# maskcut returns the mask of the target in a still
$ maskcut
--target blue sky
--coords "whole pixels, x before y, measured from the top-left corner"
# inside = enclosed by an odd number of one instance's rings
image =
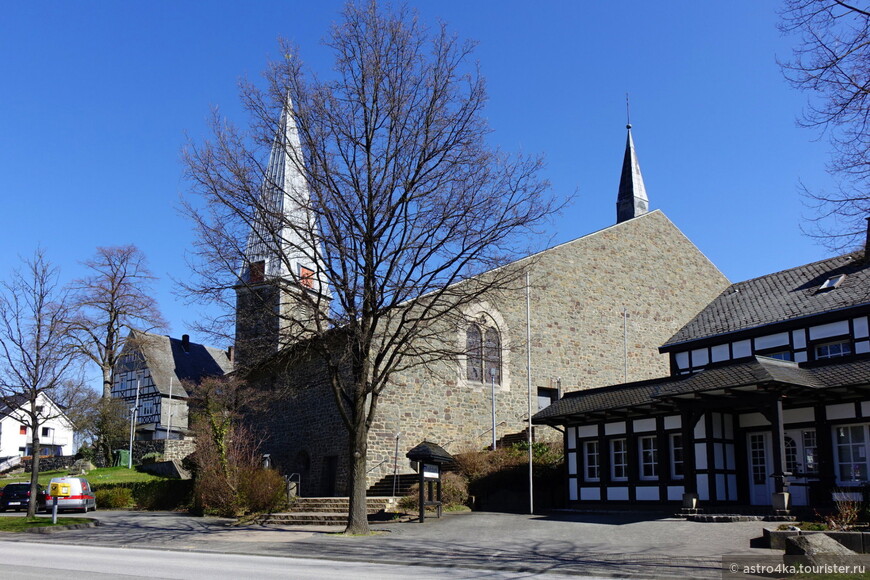
[[[488,115],[495,143],[507,150],[544,153],[547,161],[546,173],[557,196],[577,195],[572,204],[547,228],[555,244],[612,225],[625,139],[625,92],[630,93],[634,139],[652,208],[661,209],[732,281],[739,281],[822,258],[830,253],[799,230],[808,212],[797,189],[800,182],[814,189],[832,186],[825,169],[828,147],[812,131],[796,128],[795,120],[807,101],[784,81],[775,58],[788,58],[794,39],[780,36],[776,1],[734,0],[725,4],[692,0],[595,2],[490,0],[425,2],[411,2],[425,22],[446,21],[459,36],[480,41],[476,54],[489,87]],[[6,277],[19,258],[42,245],[67,279],[82,274],[79,262],[92,256],[96,247],[134,243],[144,251],[159,279],[156,295],[176,337],[186,332],[198,313],[172,296],[173,279],[187,276],[184,255],[193,240],[189,224],[177,212],[178,199],[186,190],[179,153],[187,137],[202,139],[213,105],[239,124],[246,120],[239,107],[237,82],[242,76],[257,79],[269,59],[278,58],[278,36],[296,42],[307,65],[324,72],[330,68],[329,54],[320,42],[342,9],[339,1],[163,2],[8,2],[0,22],[0,240],[0,277]]]

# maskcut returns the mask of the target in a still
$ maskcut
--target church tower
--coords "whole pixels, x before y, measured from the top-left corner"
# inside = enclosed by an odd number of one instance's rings
[[[633,142],[631,131],[632,125],[627,123],[627,140],[617,199],[617,224],[649,212],[649,203]]]
[[[287,345],[306,336],[315,327],[315,313],[328,311],[329,291],[323,275],[321,246],[304,171],[304,161],[291,101],[288,96],[273,144],[258,201],[250,213],[251,229],[248,238],[236,288],[236,362],[242,366],[250,365]]]

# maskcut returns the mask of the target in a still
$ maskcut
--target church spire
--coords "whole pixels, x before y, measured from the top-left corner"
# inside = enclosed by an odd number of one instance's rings
[[[631,130],[632,126],[629,122],[626,126],[627,132],[627,141],[617,199],[617,224],[636,217],[648,213],[649,203],[637,157],[635,151]]]
[[[274,279],[278,278],[324,295],[328,294],[319,265],[321,260],[317,228],[310,204],[310,197],[304,170],[302,151],[291,101],[288,95],[272,147],[253,221],[253,225],[246,244],[245,261],[241,275],[244,283],[257,283],[259,278]]]
[[[236,287],[236,364],[243,368],[249,366],[289,344],[310,335],[317,326],[317,313],[328,311],[330,295],[324,272],[320,236],[311,200],[297,125],[289,95],[281,116],[258,198],[248,217],[252,225],[246,243],[244,257],[238,273],[240,282]]]

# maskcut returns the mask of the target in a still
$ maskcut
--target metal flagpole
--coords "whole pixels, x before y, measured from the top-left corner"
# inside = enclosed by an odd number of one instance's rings
[[[531,340],[530,317],[530,278],[528,270],[526,273],[526,295],[527,317],[527,361],[528,415],[528,451],[529,473],[529,513],[534,514],[533,485],[533,452],[532,445],[533,441],[532,434],[532,387],[531,364]]]
[[[169,399],[168,403],[169,407],[168,414],[168,422],[166,435],[166,439],[170,439],[171,435],[172,418],[173,410],[172,401],[173,379],[175,377],[170,377]]]
[[[128,469],[132,469],[132,456],[134,433],[134,429],[137,418],[139,396],[141,381],[141,374],[137,373],[137,386],[136,390],[135,403],[131,411],[131,423],[128,456]]]

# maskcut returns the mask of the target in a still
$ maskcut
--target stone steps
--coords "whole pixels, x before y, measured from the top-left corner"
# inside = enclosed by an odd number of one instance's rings
[[[388,475],[383,478],[370,487],[367,492],[369,497],[387,497],[394,496],[393,475]],[[400,474],[396,476],[395,496],[408,496],[411,486],[419,481],[419,475],[415,473],[410,474]]]
[[[268,514],[262,521],[262,525],[317,525],[334,526],[347,524],[347,515],[349,508],[349,498],[326,497],[328,498],[296,498],[288,512]],[[371,517],[396,508],[398,498],[388,497],[379,497],[375,498],[367,498],[367,513]]]

